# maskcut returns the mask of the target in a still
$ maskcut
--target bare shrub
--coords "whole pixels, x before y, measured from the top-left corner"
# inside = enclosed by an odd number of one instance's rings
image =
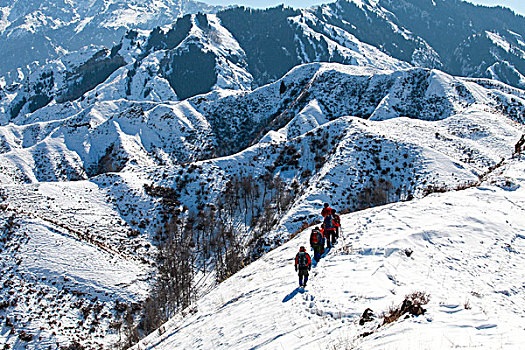
[[[84,346],[77,341],[74,341],[66,347],[61,347],[61,350],[82,350],[86,349]]]
[[[19,334],[19,338],[20,340],[25,342],[29,342],[33,340],[33,335],[25,331],[21,331]]]
[[[373,321],[375,316],[373,310],[372,310],[369,308],[367,308],[363,313],[359,321],[359,323],[361,326],[368,322],[369,322]]]
[[[425,197],[431,194],[436,193],[445,193],[449,191],[449,189],[446,185],[442,185],[432,184],[433,185],[429,185],[423,189],[422,194],[423,197]]]
[[[429,295],[424,292],[415,292],[406,296],[405,295],[405,299],[401,305],[397,307],[393,306],[383,315],[383,325],[385,325],[397,321],[401,316],[406,315],[407,318],[410,315],[417,316],[422,315],[427,311],[422,306],[427,304],[429,300]]]
[[[307,229],[311,226],[315,224],[315,220],[313,221],[304,221],[298,229],[293,233],[293,237],[292,238],[299,234],[300,233]]]
[[[515,145],[515,147],[513,155],[514,157],[519,156],[520,156],[523,150],[524,150],[525,142],[525,134],[521,136],[521,137]]]
[[[469,189],[469,188],[476,187],[480,185],[480,182],[478,181],[470,181],[465,183],[457,185],[454,189],[455,191],[459,191]]]

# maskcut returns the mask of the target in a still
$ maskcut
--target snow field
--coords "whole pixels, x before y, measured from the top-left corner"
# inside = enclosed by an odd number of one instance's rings
[[[26,241],[18,240],[22,244],[17,247],[10,247],[2,252],[1,261],[2,269],[5,273],[1,281],[4,285],[3,301],[14,303],[7,313],[1,312],[3,320],[8,319],[15,324],[14,331],[3,322],[0,332],[0,343],[9,345],[15,348],[40,349],[58,344],[67,344],[74,340],[81,341],[88,346],[108,346],[118,340],[119,334],[108,325],[119,321],[120,316],[115,310],[115,300],[126,303],[138,302],[144,298],[149,285],[150,269],[146,266],[117,254],[112,254],[67,235],[63,231],[37,220],[20,221],[26,236]],[[32,342],[24,343],[17,337],[22,330],[35,335]]]
[[[525,182],[514,178],[521,185],[513,191],[488,184],[463,191],[432,195],[423,199],[366,210],[342,217],[342,236],[336,246],[311,271],[309,284],[304,293],[296,289],[298,282],[293,267],[293,259],[300,245],[307,245],[309,229],[236,274],[199,301],[184,318],[176,318],[164,325],[162,335],[156,332],[141,342],[136,349],[297,349],[307,347],[317,349],[335,348],[382,349],[437,349],[461,347],[496,349],[523,349],[524,300],[523,270],[525,262],[522,252],[525,245],[523,230],[525,223]],[[357,323],[362,312],[369,306],[378,316],[392,305],[400,305],[405,295],[417,291],[426,292],[431,296],[426,315],[402,320],[376,329],[378,322],[361,327]],[[524,173],[525,167],[522,162],[511,165],[502,176]],[[358,337],[366,331],[374,332],[366,337]],[[414,251],[409,258],[405,252],[406,248]]]

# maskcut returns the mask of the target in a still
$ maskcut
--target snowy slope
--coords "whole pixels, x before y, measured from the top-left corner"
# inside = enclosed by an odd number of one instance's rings
[[[271,131],[253,146],[235,155],[195,163],[196,169],[202,169],[202,175],[190,175],[189,180],[196,185],[187,186],[188,194],[180,197],[181,202],[196,210],[203,201],[196,193],[215,193],[233,177],[248,174],[261,182],[262,176],[269,172],[273,176],[279,176],[289,184],[298,182],[300,189],[286,213],[280,218],[276,229],[265,236],[269,242],[277,242],[285,240],[299,228],[304,221],[312,221],[324,201],[328,200],[342,210],[354,210],[373,205],[402,200],[412,196],[421,197],[428,187],[451,188],[477,182],[479,177],[503,159],[511,157],[514,145],[524,131],[523,126],[495,112],[487,112],[486,104],[480,103],[449,112],[453,115],[440,120],[421,120],[405,118],[377,118],[386,120],[372,121],[348,116],[329,121],[330,117],[320,110],[318,100],[327,103],[328,99],[321,98],[323,89],[318,88],[310,93],[311,102],[291,117],[290,121],[277,131]],[[179,172],[185,167],[177,166],[156,182],[162,186],[175,187],[183,177]],[[368,202],[364,195],[368,189],[382,187],[387,192],[382,203]],[[331,97],[340,102],[345,100],[337,95],[337,90],[331,89]],[[203,178],[221,180],[201,182]],[[329,70],[324,74],[334,73]]]
[[[524,236],[524,161],[512,161],[500,172],[479,187],[461,191],[429,196],[424,199],[367,210],[342,217],[342,236],[338,244],[312,270],[309,285],[304,292],[297,289],[296,275],[293,270],[293,259],[299,245],[307,245],[309,229],[239,272],[196,303],[189,315],[174,318],[138,345],[136,349],[244,349],[248,348],[267,349],[331,348],[382,349],[433,349],[470,347],[522,349],[525,332],[522,327],[525,316],[523,309],[524,291],[522,283]],[[365,308],[371,308],[378,316],[391,306],[400,304],[405,296],[416,291],[427,292],[431,298],[425,315],[400,321],[375,329],[378,324],[359,326],[358,321]],[[414,252],[409,258],[405,253],[408,248]],[[360,337],[365,331],[372,331],[370,336]]]
[[[78,342],[89,348],[101,347],[106,348],[120,339],[119,331],[129,307],[140,302],[146,297],[153,273],[148,260],[149,241],[143,239],[129,240],[130,229],[122,216],[107,198],[109,190],[104,190],[101,185],[91,182],[69,183],[40,184],[24,188],[17,188],[17,200],[9,200],[12,189],[4,186],[2,194],[8,205],[0,211],[0,222],[3,228],[0,246],[0,259],[2,267],[2,326],[0,330],[0,343],[15,348],[25,348],[40,349]],[[24,332],[33,336],[29,347],[21,339]],[[136,254],[138,245],[142,251],[140,256]],[[11,227],[9,221],[15,223]]]
[[[207,148],[201,148],[209,142],[209,125],[199,112],[186,102],[175,105],[153,104],[107,103],[98,103],[92,108],[62,120],[45,123],[33,123],[19,127],[14,125],[2,127],[7,149],[3,157],[3,175],[26,182],[85,179],[96,174],[113,171],[120,171],[128,164],[148,165],[182,163],[191,160]],[[20,148],[16,145],[18,137],[24,140]]]

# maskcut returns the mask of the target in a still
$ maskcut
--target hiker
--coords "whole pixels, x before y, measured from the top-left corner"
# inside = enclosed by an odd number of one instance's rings
[[[298,273],[299,277],[299,283],[300,287],[305,287],[308,280],[308,272],[311,268],[311,260],[310,255],[306,252],[306,248],[303,246],[301,246],[300,249],[295,258],[295,269]]]
[[[340,225],[340,216],[336,214],[336,210],[334,209],[333,208],[331,213],[334,221],[334,223],[336,228],[335,233],[335,240],[336,242],[339,238],[340,230],[341,223]]]
[[[322,233],[318,227],[315,227],[312,231],[310,238],[310,244],[314,252],[314,260],[318,262],[319,262],[321,256],[324,252],[324,238]]]
[[[336,226],[332,215],[330,210],[330,213],[325,216],[323,222],[322,226],[323,230],[323,233],[326,239],[327,244],[327,248],[331,248],[332,245],[335,244],[336,240]]]
[[[330,208],[328,203],[324,203],[324,208],[322,210],[321,214],[323,217],[323,218],[327,216],[327,215],[331,213],[332,208]]]

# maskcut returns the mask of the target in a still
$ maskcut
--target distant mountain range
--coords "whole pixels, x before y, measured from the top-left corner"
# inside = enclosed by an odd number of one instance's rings
[[[214,11],[214,7],[193,0],[149,0],[143,1],[127,0],[0,0],[0,47],[2,51],[2,62],[0,66],[0,76],[9,74],[16,78],[16,71],[19,67],[24,72],[28,71],[26,66],[37,60],[41,65],[47,60],[55,59],[68,52],[78,50],[87,45],[101,45],[110,47],[119,42],[128,29],[150,29],[172,23],[176,18],[188,13],[205,12]]]
[[[101,2],[67,3],[68,20],[62,19],[52,26],[47,22],[29,21],[29,17],[21,9],[21,2],[4,9],[3,36],[7,41],[2,44],[7,53],[5,67],[9,67],[10,57],[20,64],[29,55],[46,51],[49,57],[58,56],[64,44],[46,44],[46,40],[36,39],[41,31],[50,30],[62,39],[70,37],[68,51],[86,44],[108,45],[106,49],[94,46],[71,53],[47,64],[35,65],[19,78],[12,74],[4,78],[0,93],[4,122],[24,113],[33,112],[54,100],[58,103],[75,100],[102,83],[122,66],[126,71],[126,87],[120,97],[138,99],[183,99],[220,88],[248,90],[276,80],[298,64],[320,61],[385,68],[395,68],[412,66],[439,69],[454,75],[495,79],[517,87],[525,87],[525,18],[503,8],[489,8],[451,0],[356,1],[340,0],[334,3],[306,10],[279,7],[265,10],[255,10],[241,7],[222,10],[214,16],[204,15],[176,17],[185,12],[210,8],[189,2],[152,2],[147,6],[131,6],[131,2],[104,2],[104,11],[100,9]],[[171,25],[144,32],[135,28],[162,25],[175,20]],[[21,49],[16,45],[25,45],[33,40],[38,41],[37,49]],[[120,44],[111,45],[125,30],[129,30]],[[24,21],[7,22],[6,18],[17,17],[17,12]],[[54,48],[54,55],[47,49],[38,49],[39,45]],[[39,6],[49,12],[55,6]],[[145,70],[149,77],[143,78],[140,72]]]

